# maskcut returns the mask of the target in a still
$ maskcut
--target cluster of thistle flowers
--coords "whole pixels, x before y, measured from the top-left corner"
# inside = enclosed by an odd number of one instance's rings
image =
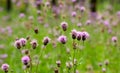
[[[80,40],[85,41],[88,37],[89,39],[89,35],[88,32],[84,31],[80,32],[82,31],[78,31],[74,29],[73,29],[71,33],[72,37],[72,39],[77,39],[79,42]],[[60,42],[64,44],[65,44],[67,38],[65,38],[67,37],[63,35],[59,37],[58,40]],[[62,27],[63,31],[66,31],[68,27],[68,23],[66,22],[62,22],[61,25],[61,29]]]
[[[82,40],[84,42],[88,37],[89,39],[89,33],[85,31],[78,31],[74,29],[71,31],[71,36],[74,41],[76,38],[78,41]],[[63,35],[62,35],[58,37],[58,41],[63,44],[66,44],[67,40],[67,37]],[[73,61],[75,62],[71,63],[73,62],[66,62],[66,66],[68,69],[72,68],[72,67],[76,62],[77,61],[74,57]],[[68,23],[66,22],[62,22],[61,25],[62,30],[65,31],[66,31],[68,27]],[[59,60],[57,62],[56,60],[56,64],[59,66],[57,67],[60,67],[61,61]],[[76,49],[76,43],[73,41],[73,49]],[[58,72],[56,68],[55,71],[55,73],[57,73]]]
[[[21,58],[21,62],[24,64],[25,68],[29,68],[31,65],[30,66],[31,58],[29,54],[29,50],[26,50],[25,53],[26,55]],[[28,39],[22,38],[18,39],[17,38],[15,42],[14,45],[17,49],[21,49],[26,46],[27,42]],[[32,48],[35,49],[36,49],[38,45],[37,40],[32,40],[30,43]],[[3,71],[5,71],[5,73],[9,72],[8,71],[9,65],[7,64],[3,64],[1,68],[2,68]],[[44,37],[43,42],[44,47],[45,46],[50,42],[50,38],[48,37]]]

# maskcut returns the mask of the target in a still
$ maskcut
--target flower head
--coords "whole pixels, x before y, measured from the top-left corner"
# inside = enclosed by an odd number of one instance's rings
[[[66,22],[62,22],[61,25],[61,29],[62,27],[63,31],[66,31],[68,26],[68,23]]]
[[[29,63],[30,59],[28,56],[23,56],[21,60],[24,65],[27,65]]]
[[[83,7],[80,7],[80,11],[83,12],[85,11],[85,7],[81,6]]]
[[[78,31],[77,34],[77,40],[80,41],[82,37],[82,32]]]
[[[89,35],[88,32],[83,31],[82,34],[82,40],[85,41],[88,37],[89,39]]]
[[[33,40],[30,42],[33,49],[35,49],[38,45],[37,40]]]
[[[5,71],[6,72],[8,72],[9,66],[8,64],[2,64],[1,69]]]
[[[111,42],[117,42],[117,37],[115,36],[113,36],[111,40],[113,41]]]
[[[50,38],[49,37],[44,37],[43,42],[43,43],[45,46],[50,42]]]
[[[20,49],[22,45],[20,41],[21,40],[16,40],[14,44],[14,46],[18,49]]]
[[[74,10],[71,15],[73,16],[71,17],[76,17],[76,12]]]
[[[72,34],[72,38],[75,39],[76,39],[77,35],[77,32],[74,28],[71,33]]]
[[[19,39],[19,40],[22,46],[25,46],[27,41],[25,38],[23,38]]]
[[[63,36],[59,36],[58,41],[63,44],[65,44],[67,40],[66,36],[62,35]]]

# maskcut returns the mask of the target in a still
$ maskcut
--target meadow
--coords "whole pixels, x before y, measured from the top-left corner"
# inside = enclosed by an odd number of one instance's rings
[[[13,4],[13,8],[11,12],[7,12],[4,8],[0,8],[0,62],[0,66],[4,64],[8,64],[9,65],[7,71],[9,72],[5,72],[3,68],[1,67],[0,72],[1,73],[120,73],[120,40],[119,42],[120,34],[120,8],[119,10],[120,5],[117,3],[114,4],[114,6],[111,5],[108,0],[107,0],[102,3],[98,3],[97,8],[97,15],[91,17],[91,15],[89,7],[89,2],[86,2],[85,5],[80,7],[76,4],[75,7],[72,3],[72,2],[61,0],[62,1],[58,4],[60,7],[53,8],[46,0],[43,0],[43,4],[39,10],[34,6],[32,2],[31,3],[27,8],[25,8],[26,12],[23,12],[25,6],[21,7],[23,6],[18,7]],[[22,44],[20,43],[21,41],[19,40],[23,40]]]

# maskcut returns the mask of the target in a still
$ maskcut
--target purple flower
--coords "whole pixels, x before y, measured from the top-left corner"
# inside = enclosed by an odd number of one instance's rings
[[[25,17],[25,14],[24,13],[20,13],[19,17],[21,18]]]
[[[77,35],[77,32],[74,28],[71,33],[72,34],[72,38],[75,39],[76,39]]]
[[[82,40],[85,41],[88,37],[89,39],[89,35],[88,32],[83,31],[82,34]]]
[[[19,40],[22,46],[24,47],[26,44],[27,40],[24,38],[22,38]]]
[[[37,40],[33,40],[29,43],[31,43],[33,49],[35,49],[38,45]]]
[[[22,46],[21,42],[19,41],[21,40],[16,40],[14,44],[14,46],[18,49],[20,49]]]
[[[108,27],[110,25],[109,20],[108,22],[107,20],[103,22],[104,25]]]
[[[68,23],[66,22],[62,22],[61,25],[61,29],[62,27],[63,31],[66,31],[68,27]]]
[[[77,2],[75,1],[77,0],[72,0],[73,3]]]
[[[67,40],[66,36],[62,35],[63,36],[59,36],[58,41],[63,44],[65,44]]]
[[[91,20],[87,20],[86,22],[86,26],[87,25],[91,24]]]
[[[30,60],[29,56],[23,56],[21,60],[24,65],[27,65],[28,64]]]
[[[85,11],[85,7],[81,6],[83,7],[80,7],[80,11],[83,12]]]
[[[43,42],[43,43],[45,46],[50,42],[50,38],[49,37],[44,37]]]
[[[113,36],[111,40],[113,41],[111,42],[117,42],[117,37],[115,36]]]
[[[71,13],[72,17],[76,17],[77,13],[74,11]]]
[[[9,68],[9,65],[7,64],[2,64],[1,69],[5,71],[5,73],[7,73]]]
[[[80,41],[82,37],[82,32],[78,31],[77,34],[77,40]]]

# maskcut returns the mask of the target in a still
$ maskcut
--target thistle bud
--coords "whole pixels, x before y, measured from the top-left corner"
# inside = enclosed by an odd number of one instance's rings
[[[61,63],[61,61],[59,60],[57,61],[56,62],[57,66],[60,67]]]
[[[34,31],[37,35],[39,31],[38,28],[35,28]]]
[[[37,40],[32,40],[31,43],[32,48],[35,49],[38,45]]]
[[[72,34],[72,38],[75,39],[76,39],[77,35],[77,32],[74,28],[71,33]]]
[[[66,22],[62,22],[61,25],[61,29],[62,27],[63,31],[66,31],[68,26],[68,23]]]
[[[49,37],[44,37],[43,42],[43,43],[45,46],[50,42],[50,38]]]
[[[20,49],[22,45],[21,44],[20,40],[16,40],[14,44],[14,46],[18,49]]]

